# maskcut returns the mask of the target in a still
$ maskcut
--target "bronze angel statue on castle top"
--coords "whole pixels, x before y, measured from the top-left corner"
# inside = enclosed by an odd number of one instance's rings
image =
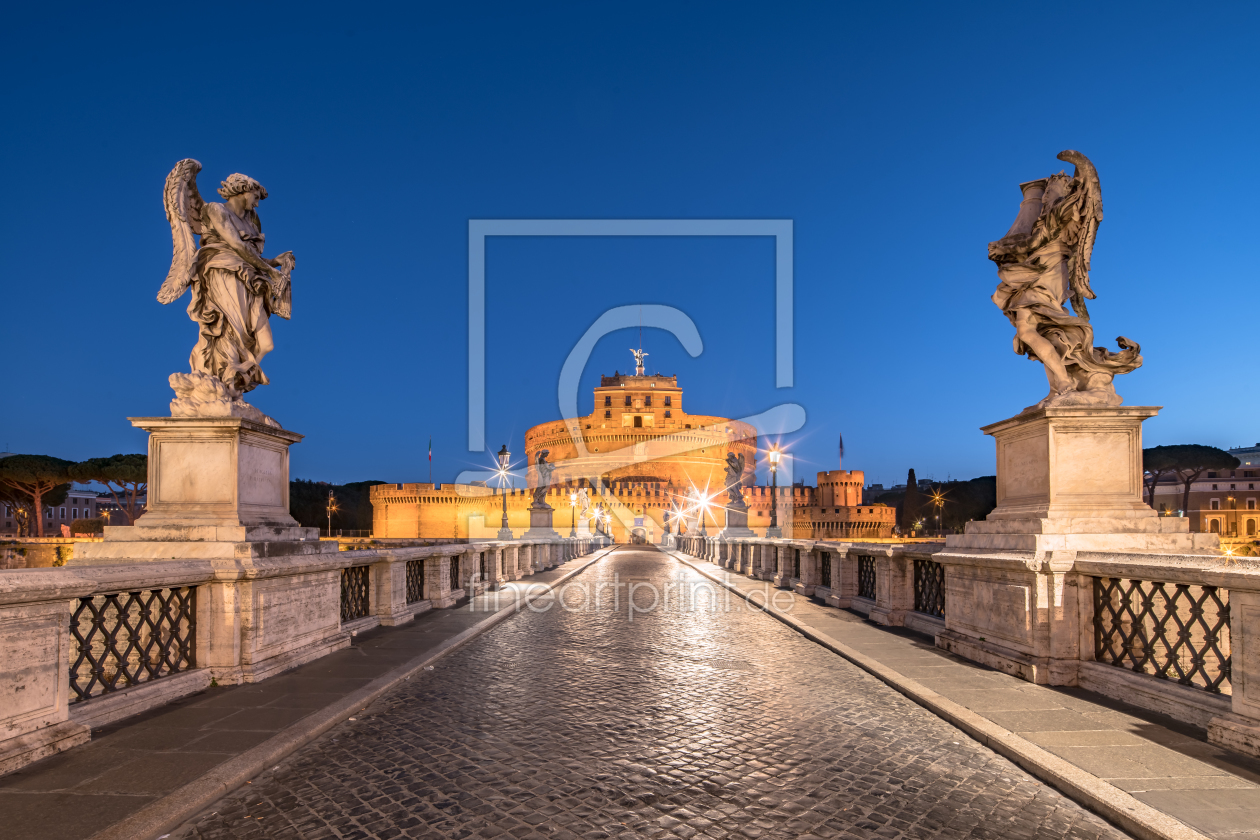
[[[218,191],[225,203],[203,202],[195,181],[202,164],[189,158],[177,163],[165,181],[164,204],[173,239],[173,256],[170,270],[156,297],[163,305],[175,301],[192,288],[187,313],[199,326],[199,338],[190,356],[191,374],[172,374],[171,384],[178,394],[171,411],[183,415],[230,414],[245,416],[258,412],[240,401],[243,394],[269,381],[259,363],[274,347],[269,318],[273,314],[288,320],[291,314],[291,273],[296,262],[290,251],[269,259],[263,256],[265,239],[255,207],[268,196],[265,188],[253,178],[237,173],[222,181]]]
[[[1085,301],[1095,299],[1089,280],[1090,261],[1098,227],[1103,217],[1100,184],[1096,170],[1085,154],[1067,149],[1056,157],[1076,166],[1071,178],[1063,172],[1019,185],[1024,195],[1016,220],[1003,238],[989,244],[988,256],[997,266],[1000,283],[992,298],[1015,327],[1014,351],[1043,363],[1050,386],[1049,395],[1027,411],[1051,406],[1082,405],[1116,406],[1123,402],[1113,387],[1113,377],[1141,367],[1140,345],[1119,336],[1120,353],[1093,346],[1093,331]],[[1070,300],[1075,316],[1065,309]]]

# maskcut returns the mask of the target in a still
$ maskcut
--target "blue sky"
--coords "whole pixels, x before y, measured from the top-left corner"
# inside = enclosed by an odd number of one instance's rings
[[[295,251],[293,321],[273,322],[278,349],[263,364],[272,381],[249,400],[308,439],[293,449],[293,476],[331,480],[425,481],[430,435],[438,481],[490,459],[467,451],[467,231],[470,218],[791,218],[795,237],[795,387],[774,388],[772,239],[492,239],[487,252],[487,443],[521,452],[527,427],[557,417],[556,377],[573,343],[607,307],[648,303],[678,306],[696,322],[706,347],[693,359],[665,332],[645,332],[651,370],[679,374],[688,411],[741,417],[790,401],[806,408],[807,425],[788,439],[800,475],[834,467],[838,434],[846,439],[845,465],[889,485],[914,467],[920,477],[970,477],[994,472],[992,444],[977,427],[1013,415],[1045,394],[1042,367],[1010,352],[1011,326],[988,298],[998,281],[984,251],[1014,220],[1021,182],[1060,170],[1059,150],[1081,149],[1100,169],[1106,213],[1093,260],[1093,320],[1100,344],[1122,334],[1142,344],[1145,366],[1116,383],[1127,404],[1165,406],[1146,426],[1145,443],[1254,444],[1260,437],[1253,369],[1258,110],[1255,4],[1060,4],[1052,8],[1006,4],[477,4],[377,6],[260,5],[239,9],[167,4],[152,7],[30,6],[7,13],[0,35],[7,200],[0,209],[6,371],[0,446],[76,459],[144,449],[144,438],[124,418],[167,413],[169,373],[184,370],[197,333],[181,302],[163,308],[154,297],[170,262],[170,238],[160,201],[164,175],[184,156],[202,161],[202,195],[235,170],[257,177],[271,192],[260,208],[270,252]],[[634,330],[603,338],[583,375],[582,411],[600,374],[630,368]]]

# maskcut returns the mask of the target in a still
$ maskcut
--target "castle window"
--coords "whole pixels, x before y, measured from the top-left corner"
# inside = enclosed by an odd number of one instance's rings
[[[649,395],[645,396],[645,400],[644,403],[645,407],[652,407],[652,397],[649,393]]]
[[[611,395],[605,395],[604,404],[606,407],[611,406]]]
[[[672,406],[672,397],[667,394],[664,398],[664,406],[668,407]]]
[[[671,418],[672,414],[670,410],[666,410],[664,413],[664,417],[667,418]]]
[[[611,411],[606,410],[604,413],[604,418],[606,419],[610,419],[611,417]]]
[[[632,399],[631,395],[627,394],[624,398],[624,405],[628,407],[632,405]]]

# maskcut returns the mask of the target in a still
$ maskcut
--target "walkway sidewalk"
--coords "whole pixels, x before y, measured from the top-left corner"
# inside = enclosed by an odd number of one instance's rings
[[[481,596],[457,608],[430,611],[402,627],[373,629],[354,638],[350,647],[260,683],[213,688],[94,732],[92,742],[33,764],[0,779],[0,835],[28,840],[78,840],[82,838],[142,840],[159,836],[363,708],[394,685],[515,613],[517,607],[544,595],[612,550],[606,548]]]
[[[1053,786],[1140,838],[1260,838],[1260,762],[1205,743],[1203,734],[1160,715],[1146,713],[1084,690],[1035,685],[938,650],[927,637],[898,628],[883,628],[850,611],[827,607],[799,595],[783,610],[771,605],[766,611],[849,660]],[[675,550],[669,554],[760,606],[776,591],[768,582],[751,579]]]

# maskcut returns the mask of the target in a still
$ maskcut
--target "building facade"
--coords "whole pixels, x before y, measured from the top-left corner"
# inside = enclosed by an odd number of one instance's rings
[[[720,416],[688,414],[684,409],[683,394],[675,376],[644,375],[640,367],[636,373],[600,377],[591,414],[535,425],[524,434],[528,486],[538,485],[537,456],[545,450],[547,463],[553,465],[546,501],[554,508],[553,528],[567,536],[575,523],[574,494],[585,488],[591,504],[610,513],[612,537],[620,542],[658,542],[668,528],[672,532],[703,527],[691,501],[697,493],[712,500],[702,513],[705,532],[718,533],[725,525],[727,455],[743,455],[742,494],[748,506],[748,526],[761,535],[770,524],[771,488],[756,484],[757,436],[753,426]],[[374,538],[491,538],[499,529],[506,501],[508,526],[517,537],[528,528],[532,492],[522,488],[499,489],[473,485],[383,484],[371,488]],[[837,470],[818,473],[818,487],[780,487],[777,494],[778,524],[785,536],[811,538],[890,537],[896,516],[893,508],[862,504],[863,472]],[[680,524],[679,511],[691,511]]]
[[[1153,503],[1148,488],[1144,488],[1144,497],[1161,515],[1189,517],[1191,531],[1220,534],[1227,537],[1260,537],[1260,476],[1260,444],[1254,447],[1227,450],[1241,461],[1239,467],[1231,470],[1206,471],[1191,484],[1188,506],[1185,499],[1183,482],[1175,476],[1166,476],[1156,485]]]
[[[111,494],[100,494],[83,486],[76,486],[68,492],[65,501],[58,506],[44,506],[44,536],[49,537],[62,536],[61,526],[70,526],[75,520],[99,518],[106,520],[106,524],[128,524]],[[14,509],[9,504],[0,504],[0,536],[16,537],[18,531],[18,524]],[[37,532],[33,521],[29,526],[27,536],[32,536]]]

